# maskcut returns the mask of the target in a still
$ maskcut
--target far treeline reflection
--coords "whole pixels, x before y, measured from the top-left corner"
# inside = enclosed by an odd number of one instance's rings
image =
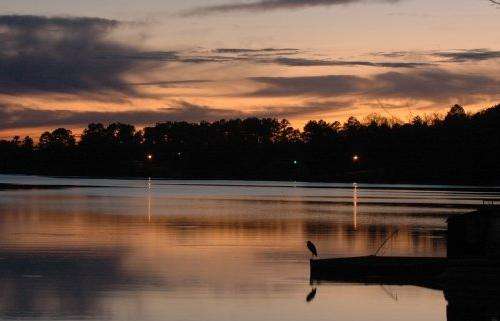
[[[0,141],[0,172],[57,175],[108,176],[148,176],[173,178],[305,180],[316,181],[347,180],[382,182],[473,183],[488,184],[499,183],[500,165],[497,156],[500,145],[500,104],[473,114],[467,114],[461,106],[455,104],[445,116],[417,116],[407,123],[373,114],[361,121],[351,116],[345,123],[320,121],[309,121],[301,131],[291,127],[289,121],[272,118],[253,118],[194,123],[175,121],[161,122],[140,131],[130,124],[112,123],[106,126],[97,122],[87,126],[78,141],[70,130],[60,128],[41,134],[37,144],[29,137]]]

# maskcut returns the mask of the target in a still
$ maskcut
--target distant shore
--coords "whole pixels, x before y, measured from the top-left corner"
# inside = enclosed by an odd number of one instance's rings
[[[357,180],[313,181],[302,180],[298,181],[288,180],[254,179],[246,179],[198,178],[150,177],[154,181],[164,181],[158,184],[165,186],[181,186],[188,185],[212,187],[223,186],[264,187],[290,187],[313,188],[327,188],[332,187],[339,188],[352,189],[354,182],[357,183],[359,188],[366,187],[370,189],[380,190],[391,189],[399,189],[424,190],[431,189],[435,191],[457,190],[470,191],[495,191],[500,190],[500,185],[441,181],[439,182],[409,182]],[[60,184],[45,184],[41,182],[12,183],[12,179],[7,180],[7,182],[0,182],[0,191],[5,190],[55,189],[76,188],[101,188],[112,187],[116,188],[121,187],[126,188],[126,186],[111,184],[107,185],[97,182],[99,180],[114,180],[121,181],[125,180],[136,181],[141,181],[148,180],[148,177],[142,177],[138,176],[130,177],[90,176],[64,176],[42,175],[34,175],[39,178],[60,179]],[[0,173],[0,181],[3,175],[9,175],[23,177],[29,177],[33,175]],[[87,180],[86,182],[81,184],[77,181],[69,183],[63,180]],[[95,180],[97,181],[89,184],[88,180]]]
[[[43,189],[59,189],[76,187],[78,186],[64,185],[32,185],[28,184],[24,185],[22,184],[18,184],[0,183],[0,191],[9,190],[22,190]]]
[[[89,179],[97,179],[142,180],[146,178],[168,180],[191,181],[242,181],[251,182],[255,181],[270,182],[292,182],[315,183],[344,183],[348,184],[357,183],[367,184],[428,185],[457,185],[475,187],[500,187],[500,178],[495,175],[486,178],[484,173],[475,177],[472,175],[457,175],[452,178],[447,175],[439,178],[433,177],[399,177],[375,170],[373,171],[347,172],[342,175],[333,175],[322,179],[317,177],[306,177],[288,178],[280,176],[275,177],[271,176],[260,176],[220,175],[216,176],[204,175],[197,176],[191,175],[166,175],[162,173],[143,173],[143,172],[124,175],[82,175],[78,173],[73,174],[69,173],[64,174],[48,172],[38,172],[0,171],[0,175],[27,175],[58,178]],[[15,189],[17,184],[11,184],[15,186],[8,188]],[[69,185],[65,187],[75,187],[77,186]]]

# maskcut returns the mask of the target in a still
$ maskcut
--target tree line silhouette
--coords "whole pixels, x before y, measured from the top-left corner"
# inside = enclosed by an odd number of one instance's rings
[[[500,148],[500,104],[473,114],[467,114],[460,105],[453,106],[445,116],[417,116],[405,123],[395,119],[389,119],[373,113],[361,122],[351,116],[345,123],[320,121],[309,121],[301,131],[294,129],[286,119],[262,118],[236,119],[194,123],[179,121],[162,122],[140,130],[129,124],[113,123],[106,126],[99,123],[87,125],[78,141],[69,129],[59,128],[41,135],[36,145],[31,137],[0,140],[0,171],[4,173],[17,173],[55,175],[121,177],[144,176],[191,179],[251,179],[323,181],[424,182],[500,183],[500,163],[497,156]]]

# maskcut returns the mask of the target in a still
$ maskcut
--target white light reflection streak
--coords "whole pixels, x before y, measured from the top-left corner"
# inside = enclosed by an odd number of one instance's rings
[[[357,230],[357,212],[358,202],[357,187],[358,187],[357,183],[353,183],[353,220],[354,230]]]

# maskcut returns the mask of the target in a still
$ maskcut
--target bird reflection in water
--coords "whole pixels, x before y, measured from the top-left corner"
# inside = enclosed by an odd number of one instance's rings
[[[306,302],[310,302],[314,300],[316,296],[317,288],[312,288],[312,289],[309,293],[306,298]]]

